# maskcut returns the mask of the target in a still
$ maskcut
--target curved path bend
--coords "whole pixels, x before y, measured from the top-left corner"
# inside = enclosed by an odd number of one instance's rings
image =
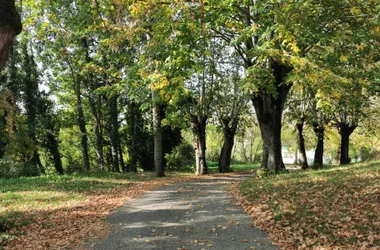
[[[235,176],[212,177],[189,182],[174,184],[155,190],[129,202],[118,210],[109,218],[109,222],[115,225],[114,231],[101,242],[90,248],[94,250],[131,250],[148,249],[177,250],[208,249],[212,250],[279,249],[266,236],[264,232],[252,226],[252,219],[236,205],[234,199],[227,190],[227,184],[249,178],[249,175],[239,175]]]

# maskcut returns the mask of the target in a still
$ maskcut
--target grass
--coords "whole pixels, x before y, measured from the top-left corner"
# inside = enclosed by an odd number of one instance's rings
[[[232,164],[231,167],[232,171],[237,171],[235,172],[242,171],[248,171],[250,170],[259,168],[259,164]],[[209,174],[214,174],[218,173],[218,162],[207,162],[208,170],[209,170]],[[187,173],[194,173],[194,166],[189,165],[182,169],[181,170],[180,172]]]
[[[362,247],[367,248],[380,246],[380,191],[380,162],[375,162],[338,167],[333,167],[319,170],[299,171],[283,175],[260,179],[253,179],[243,182],[240,187],[240,193],[245,197],[242,202],[247,210],[255,217],[256,224],[267,230],[274,239],[283,247],[287,249],[296,248],[334,248],[353,249]]]

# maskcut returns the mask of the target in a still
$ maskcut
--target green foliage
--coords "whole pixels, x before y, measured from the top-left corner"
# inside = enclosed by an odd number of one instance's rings
[[[3,158],[1,159],[0,160],[0,178],[9,178],[26,177],[37,176],[41,174],[40,171],[37,166],[27,162],[16,161],[12,159],[8,158]]]
[[[167,166],[169,170],[180,170],[185,167],[194,163],[194,159],[195,155],[194,153],[193,146],[190,144],[186,142],[182,142],[181,144],[175,147],[171,153],[165,155],[166,160],[167,162]]]

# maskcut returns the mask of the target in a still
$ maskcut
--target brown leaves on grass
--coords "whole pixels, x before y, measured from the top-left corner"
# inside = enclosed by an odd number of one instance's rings
[[[68,204],[55,210],[33,211],[35,220],[31,224],[21,229],[22,234],[7,245],[5,249],[29,250],[48,249],[83,249],[83,243],[88,239],[96,239],[107,235],[112,228],[104,219],[117,208],[121,206],[128,200],[136,197],[150,190],[169,184],[193,179],[194,177],[189,176],[187,177],[177,177],[157,179],[133,183],[127,187],[121,187],[107,190],[92,192],[86,201],[72,204]]]
[[[271,179],[263,180],[254,179],[240,185],[236,184],[231,184],[231,190],[244,210],[248,212],[254,219],[254,225],[263,229],[284,249],[380,249],[380,188],[379,184],[380,176],[380,167],[376,167],[368,169],[364,167],[350,167],[321,171],[314,175],[312,171],[305,173],[295,174],[287,176],[279,176]]]

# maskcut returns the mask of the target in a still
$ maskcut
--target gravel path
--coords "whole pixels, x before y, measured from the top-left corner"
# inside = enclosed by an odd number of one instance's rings
[[[90,249],[97,250],[111,250],[128,249],[133,250],[144,249],[181,250],[204,249],[216,250],[261,249],[279,249],[267,239],[265,233],[251,226],[252,219],[239,208],[227,190],[227,184],[234,181],[238,181],[249,177],[240,174],[239,176],[215,177],[189,182],[170,185],[142,196],[135,200],[129,202],[123,207],[116,211],[108,220],[115,225],[114,231],[104,240]]]

